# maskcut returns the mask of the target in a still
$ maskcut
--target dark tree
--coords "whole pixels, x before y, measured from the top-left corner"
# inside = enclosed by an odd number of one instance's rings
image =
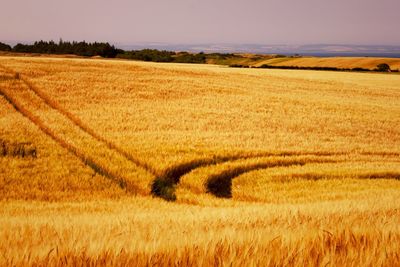
[[[391,70],[389,65],[385,63],[384,63],[377,65],[377,71],[384,72],[389,72]]]
[[[0,51],[11,51],[12,47],[7,44],[0,42]]]

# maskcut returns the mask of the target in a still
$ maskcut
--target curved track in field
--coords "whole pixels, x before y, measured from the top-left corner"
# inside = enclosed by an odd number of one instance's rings
[[[216,156],[208,158],[202,158],[177,164],[170,167],[163,172],[160,176],[156,177],[152,185],[152,194],[167,200],[176,200],[175,187],[179,184],[182,177],[200,168],[232,162],[233,163],[240,160],[274,157],[284,157],[289,158],[299,156],[314,156],[318,158],[314,161],[310,161],[309,163],[324,162],[333,162],[325,158],[332,156],[340,156],[351,155],[347,152],[327,152],[323,151],[309,152],[286,151],[273,153],[269,152],[247,153],[243,153],[227,156]],[[209,178],[210,181],[205,185],[208,192],[215,195],[219,195],[217,188],[223,188],[223,184],[228,187],[231,183],[227,177],[228,175],[232,179],[242,174],[258,169],[262,169],[280,166],[279,163],[275,164],[267,161],[263,163],[258,163],[254,166],[238,167],[237,169],[225,171],[219,175],[216,174]],[[400,157],[400,153],[394,152],[361,152],[354,155],[388,157]],[[228,196],[232,193],[221,193],[223,195]],[[295,164],[289,164],[288,166],[293,165],[297,165]]]
[[[280,157],[303,156],[318,156],[322,157],[340,155],[346,154],[342,152],[335,153],[325,152],[306,152],[302,153],[296,152],[281,152],[277,153],[265,152],[260,152],[256,153],[243,153],[227,156],[215,156],[208,158],[202,158],[176,164],[168,168],[159,176],[155,179],[152,185],[152,194],[159,197],[169,200],[176,200],[175,192],[175,188],[179,183],[182,177],[199,168],[240,160],[253,159],[271,157]]]
[[[232,198],[232,180],[237,177],[245,173],[257,170],[278,167],[303,166],[308,163],[331,163],[337,161],[318,159],[311,160],[309,159],[292,159],[283,159],[275,161],[270,161],[260,162],[238,166],[225,170],[219,173],[208,176],[207,180],[205,184],[207,194],[208,192],[218,197],[227,198]]]
[[[285,162],[281,162],[270,163],[264,162],[242,166],[235,167],[227,170],[225,170],[219,173],[208,176],[206,181],[204,185],[206,192],[211,194],[217,197],[224,198],[232,198],[232,183],[233,179],[237,178],[243,174],[248,173],[254,171],[272,168],[277,167],[285,167],[297,165],[300,166],[306,165],[308,163],[333,163],[346,162],[344,161],[340,161],[330,160],[326,161],[317,159],[318,160],[304,162],[303,160],[296,160]],[[377,173],[365,174],[356,174],[357,179],[391,179],[400,180],[400,172],[375,172]],[[298,179],[317,180],[328,178],[337,178],[340,176],[330,175],[322,175],[310,177],[309,175],[306,174],[302,175],[297,175],[296,178]]]
[[[179,182],[181,177],[197,168],[237,160],[273,156],[287,156],[302,155],[306,154],[311,155],[332,155],[332,153],[323,152],[309,153],[288,152],[276,153],[251,153],[239,154],[228,156],[216,156],[209,158],[203,158],[177,164],[168,168],[160,173],[148,163],[128,153],[113,143],[101,136],[83,122],[77,117],[65,109],[47,95],[24,76],[5,66],[0,66],[8,72],[11,76],[6,78],[21,82],[26,85],[26,89],[31,91],[39,101],[62,115],[64,119],[69,121],[70,125],[79,129],[86,134],[92,137],[91,142],[103,143],[111,150],[118,154],[153,176],[153,181],[151,184],[151,191],[152,195],[163,198],[167,200],[176,200],[175,187]],[[83,149],[76,145],[66,142],[67,136],[62,137],[52,130],[50,125],[48,125],[36,115],[28,108],[19,101],[13,94],[2,88],[1,93],[17,110],[34,123],[44,132],[83,161],[87,165],[98,173],[107,177],[117,182],[121,187],[125,188],[128,180],[124,175],[114,173],[103,164],[99,163],[97,157],[91,157],[84,153]],[[133,191],[140,191],[136,187]],[[135,188],[133,182],[131,188]]]
[[[64,126],[72,128],[75,136],[66,135],[59,132],[38,113],[35,106],[31,106],[28,100],[23,101],[24,96],[0,87],[0,94],[19,112],[40,128],[46,134],[77,157],[97,173],[113,180],[128,191],[147,194],[146,189],[138,188],[135,184],[135,175],[130,175],[129,170],[133,173],[135,168],[141,169],[150,177],[151,195],[168,200],[176,200],[175,189],[182,177],[199,168],[242,160],[273,157],[286,157],[287,160],[272,162],[267,160],[248,165],[240,166],[209,176],[205,185],[206,191],[216,196],[228,198],[232,196],[231,190],[232,180],[242,174],[256,170],[282,166],[303,165],[308,163],[291,157],[299,156],[314,156],[318,158],[313,162],[333,162],[325,157],[332,156],[349,155],[345,152],[332,153],[328,152],[286,152],[272,153],[268,152],[248,153],[238,153],[227,156],[223,155],[196,159],[174,165],[160,172],[148,163],[122,149],[112,142],[103,137],[84,123],[77,117],[65,109],[47,95],[24,76],[5,66],[0,66],[12,76],[3,77],[3,80],[14,80],[23,84],[26,90],[31,93],[30,98],[39,105],[45,106],[58,114],[58,118]],[[86,153],[78,139],[84,139],[96,145],[95,153]],[[360,155],[391,156],[400,156],[400,153],[387,152],[364,152]],[[121,172],[118,168],[120,164],[130,167]],[[75,142],[70,142],[71,137]]]

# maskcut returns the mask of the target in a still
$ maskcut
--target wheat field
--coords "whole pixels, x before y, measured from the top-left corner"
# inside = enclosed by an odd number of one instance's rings
[[[267,59],[256,63],[255,66],[260,66],[264,64],[272,65],[277,66],[287,66],[310,67],[331,67],[348,69],[359,68],[367,69],[372,70],[376,69],[377,65],[386,63],[390,66],[392,70],[400,70],[400,58],[389,58],[367,57],[300,57],[296,58],[286,57],[281,58]]]
[[[17,57],[1,56],[0,65],[0,266],[127,266],[211,266],[400,266],[400,75],[385,74],[251,69],[237,69],[211,65],[167,64],[114,60]]]

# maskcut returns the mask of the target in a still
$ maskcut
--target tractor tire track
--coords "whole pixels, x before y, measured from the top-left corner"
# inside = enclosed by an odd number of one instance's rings
[[[313,163],[331,163],[338,162],[338,160],[326,159],[320,158],[316,158],[290,158],[286,159],[284,158],[276,160],[268,160],[264,162],[259,162],[236,166],[213,175],[208,176],[204,185],[207,193],[210,193],[218,197],[223,198],[232,198],[232,180],[237,177],[245,173],[252,171],[277,167],[302,166],[306,164]]]
[[[239,160],[252,159],[268,157],[284,157],[307,156],[316,156],[321,157],[353,155],[389,157],[398,157],[400,153],[394,152],[357,152],[353,153],[347,152],[329,152],[323,151],[309,152],[287,151],[285,152],[269,152],[247,153],[240,153],[235,155],[225,156],[215,156],[207,158],[201,158],[177,164],[164,170],[161,175],[157,176],[152,183],[151,190],[152,195],[171,201],[176,200],[175,189],[178,184],[179,184],[182,177],[199,168],[225,163],[232,162]]]
[[[145,162],[136,157],[133,156],[105,138],[96,133],[95,131],[85,124],[77,117],[70,112],[65,109],[60,105],[44,93],[36,86],[30,81],[26,78],[17,72],[1,64],[0,66],[15,77],[22,81],[31,90],[47,104],[47,105],[56,110],[65,116],[70,120],[77,126],[97,140],[104,143],[111,149],[113,149],[138,166],[144,169],[154,175],[158,175],[154,168]]]
[[[207,179],[205,185],[207,193],[210,193],[217,197],[222,198],[232,198],[232,180],[246,173],[259,170],[272,168],[277,167],[285,167],[297,165],[299,166],[303,166],[310,163],[334,163],[347,162],[342,160],[325,160],[317,158],[313,160],[295,159],[295,160],[272,162],[264,162],[252,164],[244,166],[240,166],[225,170],[217,174],[210,175]],[[377,173],[362,174],[358,174],[356,178],[363,179],[391,179],[400,180],[400,172],[375,172]],[[310,178],[307,174],[295,176],[296,178],[312,180],[317,180],[328,177],[326,174],[313,177]],[[332,178],[339,177],[339,176],[332,175]]]
[[[31,88],[25,82],[21,82],[27,88],[23,89],[20,88],[8,89],[2,87],[0,90],[1,95],[20,113],[31,121],[41,129],[46,134],[81,160],[85,164],[91,168],[97,173],[116,182],[120,187],[131,193],[140,193],[146,195],[150,190],[138,187],[134,178],[143,177],[137,170],[141,168],[122,154],[110,148],[110,145],[97,139],[85,131],[64,114],[57,109],[50,105],[37,94],[32,92],[30,101],[23,99],[30,94]],[[36,115],[34,111],[34,102],[39,107],[46,107],[58,116],[56,125],[54,126],[48,122],[47,123],[41,118],[42,114]],[[84,152],[82,148],[88,146],[94,150],[89,152]],[[15,83],[20,82],[20,76],[14,79]],[[64,131],[59,129],[55,126],[61,126]],[[126,160],[130,162],[128,168]],[[128,170],[121,170],[122,166]],[[65,132],[72,133],[66,135]],[[108,164],[111,162],[115,164]],[[144,186],[148,187],[148,184]]]
[[[124,189],[126,188],[126,183],[124,179],[114,174],[108,169],[97,164],[94,160],[83,153],[78,149],[61,138],[53,131],[48,127],[36,116],[20,104],[17,99],[16,99],[9,94],[0,86],[0,95],[4,97],[10,105],[12,105],[15,109],[17,111],[37,126],[38,128],[55,141],[62,147],[66,149],[81,160],[83,163],[91,168],[97,173],[118,183],[121,188]]]
[[[46,95],[39,89],[24,77],[21,76],[21,80],[38,96],[43,99],[43,101],[51,107],[57,110],[62,114],[72,121],[77,126],[99,141],[104,143],[111,149],[113,149],[138,166],[144,169],[154,175],[156,175],[156,171],[148,164],[126,152],[116,145],[98,134],[88,126],[83,123],[80,119],[69,112],[62,107],[56,102],[51,99]]]
[[[153,195],[171,201],[176,200],[175,187],[179,184],[182,177],[199,168],[221,164],[241,160],[262,158],[269,157],[282,157],[305,156],[318,156],[322,157],[347,155],[347,152],[327,152],[323,151],[311,152],[305,152],[287,151],[285,152],[268,152],[246,153],[240,153],[235,155],[225,156],[215,156],[208,158],[201,158],[177,164],[168,168],[159,176],[153,181],[151,191]]]
[[[323,158],[338,155],[345,155],[346,153],[339,152],[335,153],[323,152],[307,152],[303,153],[295,152],[281,152],[277,153],[262,152],[258,153],[239,154],[228,156],[223,156],[199,159],[179,164],[171,167],[164,172],[162,176],[157,177],[152,184],[152,194],[170,201],[176,200],[175,190],[177,185],[179,184],[182,177],[200,168],[215,166],[221,164],[234,163],[241,160],[260,159],[276,157],[289,158],[295,156],[315,156]],[[318,162],[322,160],[324,159],[318,159]]]
[[[360,179],[387,179],[400,180],[400,172],[391,172],[379,171],[381,172],[361,173],[355,173],[344,175],[346,176],[334,174],[325,174],[303,173],[296,173],[283,176],[279,177],[278,181],[281,182],[288,182],[294,179],[298,179],[316,181],[324,179],[339,179],[344,177]]]

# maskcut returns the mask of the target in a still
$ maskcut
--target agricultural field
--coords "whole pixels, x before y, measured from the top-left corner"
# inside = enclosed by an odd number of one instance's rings
[[[252,65],[256,66],[260,66],[264,64],[275,66],[285,66],[308,67],[331,67],[341,69],[347,69],[360,68],[364,69],[373,70],[380,64],[388,64],[392,70],[400,70],[400,58],[388,58],[366,57],[283,57],[281,58],[276,58],[268,59],[256,62]]]
[[[400,79],[400,75],[387,74],[265,69],[239,69],[213,65],[169,64],[117,60],[0,56],[0,265],[9,266],[107,265],[222,266],[400,266]]]

